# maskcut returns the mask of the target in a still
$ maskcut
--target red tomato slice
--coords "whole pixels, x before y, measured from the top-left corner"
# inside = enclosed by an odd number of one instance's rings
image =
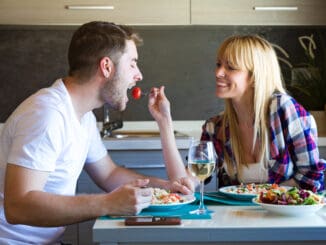
[[[142,94],[141,88],[139,87],[134,87],[132,91],[132,97],[137,100],[138,99],[140,99]]]

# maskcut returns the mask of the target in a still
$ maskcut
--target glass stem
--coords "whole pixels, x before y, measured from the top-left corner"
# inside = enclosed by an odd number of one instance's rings
[[[204,181],[201,180],[200,183],[200,200],[199,209],[201,210],[205,210],[204,201]]]

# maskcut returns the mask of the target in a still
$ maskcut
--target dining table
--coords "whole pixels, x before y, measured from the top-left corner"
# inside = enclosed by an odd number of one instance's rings
[[[120,244],[129,245],[144,245],[185,244],[189,245],[200,244],[239,244],[243,245],[256,244],[264,244],[268,245],[273,244],[326,244],[326,208],[325,206],[315,212],[307,213],[289,214],[280,214],[269,211],[249,200],[238,200],[230,198],[217,194],[215,197],[211,195],[205,195],[205,204],[211,213],[204,215],[197,215],[189,214],[189,211],[197,208],[198,202],[198,193],[196,202],[183,205],[177,208],[169,209],[148,210],[140,213],[139,216],[157,216],[161,217],[172,216],[176,216],[181,218],[181,224],[177,225],[149,225],[129,226],[125,225],[125,217],[112,217],[108,216],[98,217],[92,229],[94,242],[101,245],[116,245]]]

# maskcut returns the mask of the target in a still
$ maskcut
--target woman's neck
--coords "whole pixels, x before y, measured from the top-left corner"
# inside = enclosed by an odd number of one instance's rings
[[[240,102],[233,102],[233,107],[236,113],[237,117],[238,124],[241,125],[253,126],[254,119],[254,115],[253,104],[249,101],[244,100]]]

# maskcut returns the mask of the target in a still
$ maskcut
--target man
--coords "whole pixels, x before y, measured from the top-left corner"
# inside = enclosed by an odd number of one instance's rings
[[[151,190],[146,186],[159,187],[188,194],[193,190],[184,172],[174,173],[171,161],[166,164],[170,181],[140,175],[127,169],[119,167],[111,160],[102,142],[96,126],[96,120],[92,110],[101,106],[105,103],[118,110],[124,110],[128,101],[127,90],[132,88],[138,81],[142,80],[142,75],[137,65],[137,45],[141,43],[140,37],[127,27],[105,22],[90,22],[82,26],[74,33],[69,47],[68,58],[70,67],[68,76],[58,80],[49,88],[42,89],[25,100],[13,113],[4,125],[0,140],[0,244],[54,244],[59,242],[66,225],[91,219],[108,214],[136,214],[149,205],[151,200]],[[77,180],[83,167],[99,187],[108,192],[104,194],[89,194],[74,196]],[[155,97],[151,97],[151,104],[155,104]]]

